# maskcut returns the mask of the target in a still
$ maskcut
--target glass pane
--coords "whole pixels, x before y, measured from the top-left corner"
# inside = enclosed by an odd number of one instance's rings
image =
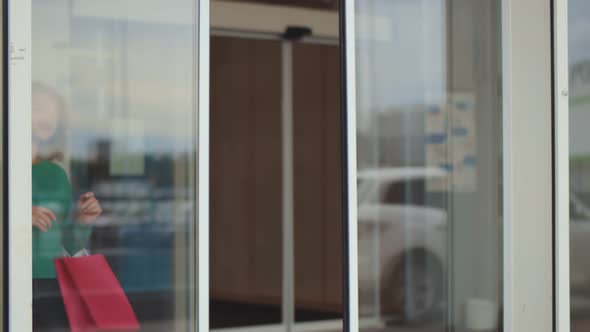
[[[569,143],[570,157],[569,161],[570,177],[570,287],[571,332],[587,331],[590,326],[590,268],[587,257],[587,249],[590,242],[590,181],[590,147],[587,126],[590,120],[590,3],[582,0],[569,0],[569,84],[571,93],[569,99]]]
[[[195,82],[197,50],[197,0],[106,1],[102,0],[33,0],[33,64],[32,101],[33,155],[32,159],[33,303],[34,331],[69,331],[68,318],[93,319],[92,326],[118,330],[134,325],[135,318],[143,331],[195,331],[196,200],[197,86]]]
[[[342,327],[342,258],[339,95],[339,49],[335,42],[328,44],[290,42],[269,39],[267,35],[230,35],[225,31],[211,37],[211,230],[210,313],[212,329],[247,327],[253,330],[262,326],[273,331],[286,331],[288,325],[305,323],[307,331],[334,331]],[[282,119],[284,112],[283,94],[292,95],[292,136],[286,140]],[[292,197],[292,216],[287,216],[283,206],[283,195]],[[291,174],[283,157],[286,149],[292,150]],[[282,176],[293,176],[293,186],[284,185]],[[293,69],[285,72],[285,66]],[[291,250],[282,250],[291,245]]]
[[[447,331],[451,329],[474,331],[500,331],[502,294],[501,105],[501,77],[500,2],[492,0],[477,1],[411,0],[357,1],[357,24],[356,39],[357,61],[358,222],[360,323],[364,331]]]
[[[210,313],[212,329],[274,324],[281,324],[283,310],[282,192],[281,99],[281,42],[274,40],[213,36],[211,40],[211,154]]]
[[[295,323],[308,322],[308,331],[334,331],[342,326],[342,291],[343,287],[342,266],[342,206],[340,122],[339,46],[330,44],[294,43],[292,51],[293,128],[294,184],[294,265]]]

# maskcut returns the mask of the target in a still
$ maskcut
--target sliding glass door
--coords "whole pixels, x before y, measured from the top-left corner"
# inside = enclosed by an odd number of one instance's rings
[[[588,158],[590,150],[588,146],[586,126],[590,119],[589,114],[590,106],[588,102],[589,86],[588,66],[590,57],[589,39],[587,34],[590,30],[588,26],[590,19],[590,5],[583,1],[569,0],[569,7],[565,7],[559,18],[567,23],[567,28],[562,36],[568,47],[566,51],[567,57],[562,59],[562,69],[566,75],[565,84],[569,83],[570,94],[569,99],[569,120],[565,125],[566,133],[561,137],[561,148],[564,154],[562,161],[565,168],[561,175],[564,181],[563,186],[569,196],[569,216],[562,221],[570,221],[561,228],[565,237],[569,239],[569,246],[562,249],[569,251],[569,270],[563,276],[570,276],[564,281],[569,287],[570,293],[563,295],[568,297],[569,307],[569,312],[563,307],[564,313],[570,322],[567,327],[573,332],[583,331],[587,330],[590,322],[589,290],[588,279],[590,275],[585,257],[585,248],[589,238],[586,230],[590,224],[590,218],[587,207],[589,201],[588,168]]]
[[[568,90],[552,89],[552,50],[563,46],[552,44],[550,0],[344,0],[339,2],[340,32],[336,12],[215,1],[222,27],[214,38],[209,68],[209,0],[5,0],[6,87],[5,134],[4,214],[6,318],[7,331],[71,331],[73,327],[151,331],[209,331],[210,316],[215,329],[310,331],[490,331],[547,332],[562,322],[555,314],[569,308],[555,282],[564,266],[560,250],[555,260],[553,244],[560,246],[562,201],[556,198],[555,154],[556,114],[557,95],[567,98]],[[584,146],[572,141],[571,172],[579,181],[572,182],[572,212],[584,221]],[[583,50],[573,81],[583,93]],[[283,22],[276,17],[295,17],[313,28]],[[584,287],[572,294],[584,309]],[[220,75],[211,79],[213,102],[209,106],[209,71]],[[572,274],[572,287],[583,281],[583,274]],[[254,27],[256,37],[238,30],[244,26]]]
[[[207,302],[207,273],[200,273],[207,264],[207,239],[207,219],[208,69],[208,5],[195,0],[160,1],[20,0],[10,2],[10,47],[13,52],[10,65],[10,128],[9,147],[11,154],[9,240],[9,330],[14,331],[69,331],[77,326],[102,329],[140,329],[144,331],[191,331],[208,330]]]
[[[460,4],[444,1],[359,1],[356,10],[357,16],[375,20],[357,26],[357,115],[359,314],[362,320],[373,320],[390,327],[412,324],[420,331],[445,331],[447,326],[490,331],[499,330],[502,293],[502,162],[502,113],[500,63],[500,6],[498,1],[464,2]],[[401,28],[408,32],[399,34]]]
[[[346,116],[347,120],[348,235],[348,329],[358,331],[550,331],[553,320],[553,247],[551,22],[550,1],[477,1],[447,0],[435,1],[393,0],[374,1],[350,0],[344,2]]]
[[[339,56],[337,39],[323,40],[285,41],[256,32],[212,30],[211,55],[211,166],[210,299],[211,329],[215,331],[249,331],[261,329],[268,331],[287,331],[294,328],[320,332],[342,329],[342,220],[340,158],[340,135],[338,83]]]

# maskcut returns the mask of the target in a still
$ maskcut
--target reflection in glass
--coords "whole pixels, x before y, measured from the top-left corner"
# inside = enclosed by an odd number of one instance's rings
[[[195,0],[137,1],[55,0],[33,0],[33,166],[33,319],[35,331],[70,331],[53,260],[62,256],[88,253],[104,256],[128,300],[143,331],[194,331],[195,292],[196,132],[195,36],[196,14]],[[118,293],[115,288],[100,288],[100,295],[109,298]],[[73,280],[84,276],[88,272],[70,272]]]
[[[450,329],[500,331],[502,282],[501,261],[501,153],[500,40],[499,36],[500,4],[496,1],[377,0],[357,2],[357,100],[359,288],[360,322],[365,331],[446,331]]]
[[[231,328],[277,324],[282,323],[283,297],[282,205],[281,124],[281,46],[279,41],[215,36],[211,38],[211,160],[210,279],[210,325],[212,329]]]
[[[210,322],[212,329],[232,328],[267,329],[271,331],[287,331],[287,325],[305,323],[308,331],[332,331],[342,327],[342,260],[339,95],[339,50],[337,46],[309,43],[289,42],[270,40],[263,34],[263,38],[247,37],[213,36],[211,40],[211,198]],[[292,115],[293,187],[282,186],[282,177],[288,172],[282,158],[286,144],[283,138],[281,96],[289,89],[293,100]],[[286,232],[282,198],[290,190],[293,198],[292,233]],[[292,77],[284,77],[281,65],[292,66]],[[292,237],[293,250],[283,250],[288,236]],[[287,261],[292,262],[294,271],[288,276],[284,268]],[[293,295],[284,297],[286,287],[292,287]]]
[[[590,147],[587,126],[590,121],[590,50],[590,3],[582,0],[569,0],[569,24],[569,80],[570,92],[569,107],[570,195],[570,288],[571,332],[587,331],[590,324],[590,265],[587,258],[588,246],[590,238],[590,162]]]
[[[330,327],[316,327],[314,331],[328,331],[338,329],[342,324],[342,309],[343,305],[342,290],[343,281],[342,272],[342,204],[341,165],[339,84],[339,47],[335,45],[326,45],[307,43],[295,43],[293,47],[293,112],[294,204],[294,263],[295,322],[307,322],[311,326],[312,322],[322,322]]]

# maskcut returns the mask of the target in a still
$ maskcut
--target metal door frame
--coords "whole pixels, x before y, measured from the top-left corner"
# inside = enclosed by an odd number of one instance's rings
[[[508,332],[527,331],[552,331],[554,325],[553,298],[553,222],[552,159],[552,108],[551,9],[549,1],[527,0],[502,0],[502,16],[503,142],[504,245],[504,330]]]
[[[570,316],[570,234],[569,193],[570,187],[569,174],[569,75],[568,40],[569,36],[568,29],[568,0],[552,0],[552,35],[553,51],[552,55],[553,77],[553,164],[554,170],[553,174],[554,184],[553,197],[555,209],[554,218],[554,299],[555,330],[559,332],[569,332],[571,327]]]

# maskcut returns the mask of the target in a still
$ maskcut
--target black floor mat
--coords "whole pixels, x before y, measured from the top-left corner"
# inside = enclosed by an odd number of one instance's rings
[[[220,301],[212,300],[210,303],[210,324],[211,328],[222,328],[274,324],[281,324],[281,307],[277,305],[267,305],[226,301]],[[341,315],[331,312],[326,312],[311,310],[303,310],[297,309],[295,313],[296,321],[300,322],[311,321],[340,319]]]

